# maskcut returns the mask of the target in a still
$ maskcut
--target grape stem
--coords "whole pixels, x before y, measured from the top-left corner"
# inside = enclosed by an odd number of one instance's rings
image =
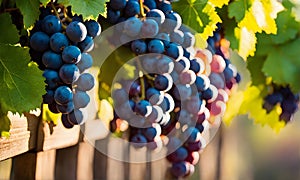
[[[139,59],[136,60],[137,64],[137,68],[138,68],[137,70],[139,74],[140,79],[141,91],[141,97],[140,97],[142,100],[145,99],[145,91],[144,76],[143,78],[144,74],[142,70],[141,64]]]
[[[66,29],[66,26],[65,26],[60,18],[59,14],[54,4],[52,2],[50,3],[52,10],[53,8],[54,13],[61,22],[62,28],[65,29]]]
[[[143,0],[139,0],[140,8],[140,15],[143,17],[147,16],[146,15],[144,11],[144,9]]]

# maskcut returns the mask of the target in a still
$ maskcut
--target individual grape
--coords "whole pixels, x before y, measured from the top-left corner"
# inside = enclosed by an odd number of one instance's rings
[[[266,101],[272,105],[276,105],[275,104],[283,102],[283,97],[281,93],[277,92],[276,92],[272,94],[271,94],[267,96],[266,95],[265,101]]]
[[[190,60],[190,70],[194,71],[197,75],[198,73],[201,74],[203,73],[205,69],[205,65],[203,61],[199,58],[195,58],[195,59]]]
[[[87,114],[83,112],[83,111],[79,109],[75,109],[75,110],[68,114],[67,117],[69,121],[70,122],[75,125],[81,125],[86,121],[87,115]]]
[[[124,25],[123,32],[127,35],[131,37],[133,37],[138,36],[141,30],[142,24],[143,24],[141,20],[134,16],[135,17],[131,17],[127,19],[124,23]]]
[[[168,34],[166,33],[161,32],[157,34],[155,38],[158,39],[162,40],[162,41],[164,44],[164,46],[168,46],[170,42],[170,38]]]
[[[90,36],[86,36],[86,37],[83,41],[78,43],[78,46],[81,51],[81,52],[85,52],[86,53],[92,51],[94,47],[94,42],[92,37]]]
[[[94,86],[94,78],[91,74],[87,73],[84,73],[80,75],[78,79],[75,83],[77,89],[81,91],[87,91],[91,90]]]
[[[109,2],[109,7],[114,10],[123,10],[121,9],[125,8],[126,4],[126,0],[113,0]]]
[[[148,55],[144,56],[139,59],[141,62],[142,67],[145,71],[147,73],[152,73],[157,72],[157,68],[156,67],[158,59],[157,57],[151,55]]]
[[[120,18],[120,11],[113,11],[112,9],[108,9],[107,12],[107,19],[109,23],[113,24],[117,23],[119,18]]]
[[[164,13],[167,14],[171,12],[172,10],[172,6],[170,2],[168,1],[163,1],[158,4],[158,8]]]
[[[166,14],[165,15],[166,19],[163,24],[163,26],[162,24],[164,30],[169,33],[173,32],[174,30],[178,30],[182,24],[182,20],[179,14],[175,12],[171,12]]]
[[[157,23],[159,25],[163,24],[163,23],[165,20],[165,16],[163,12],[161,10],[157,9],[154,9],[150,10],[150,11],[146,13],[146,17],[152,19],[154,19]]]
[[[62,66],[63,62],[60,54],[57,54],[51,51],[47,51],[43,54],[42,61],[46,68],[51,69],[57,70]]]
[[[52,15],[47,15],[43,20],[42,26],[42,30],[48,34],[49,35],[59,32],[63,29],[62,28],[60,20],[56,16]]]
[[[188,154],[188,153],[187,149],[183,147],[180,147],[173,152],[167,155],[167,160],[171,162],[180,162],[187,158]]]
[[[163,117],[163,111],[161,107],[154,105],[152,108],[152,110],[150,114],[148,114],[150,115],[146,117],[146,120],[151,123],[158,123]]]
[[[137,15],[135,14],[140,14],[140,6],[138,2],[136,1],[128,1],[125,7],[124,11],[124,15],[127,17],[131,17]]]
[[[62,52],[62,58],[65,63],[74,63],[74,64],[78,63],[81,59],[81,52],[79,48],[75,46],[72,45],[70,46],[65,47],[63,51]]]
[[[210,106],[210,111],[211,115],[217,116],[219,115],[223,115],[224,111],[225,113],[226,108],[226,104],[224,102],[220,101],[215,101],[211,103]]]
[[[149,41],[148,46],[148,52],[151,53],[158,53],[160,54],[164,52],[164,45],[162,41],[157,39],[152,39],[154,40]]]
[[[54,99],[56,103],[61,105],[66,104],[73,100],[73,95],[72,91],[69,87],[65,86],[62,86],[58,87],[55,91],[54,95]]]
[[[152,9],[156,9],[157,7],[155,0],[144,0],[144,5],[146,6],[151,10]]]
[[[68,116],[67,114],[62,114],[62,118],[61,119],[62,123],[65,128],[69,129],[73,128],[74,124],[73,124],[69,121]]]
[[[66,104],[57,104],[57,109],[60,113],[65,114],[67,114],[74,110],[74,104],[73,102],[69,102]]]
[[[190,127],[188,128],[183,132],[183,136],[186,142],[189,143],[193,143],[197,142],[201,140],[201,136],[200,138],[201,135],[198,129],[194,127]]]
[[[194,83],[196,80],[196,74],[191,70],[186,70],[188,71],[184,71],[179,74],[179,79],[182,84],[190,84],[190,85],[194,84]]]
[[[219,73],[223,72],[226,66],[226,64],[222,56],[218,55],[213,55],[213,58],[211,64],[211,68],[212,72]]]
[[[50,103],[54,102],[54,91],[52,90],[46,89],[46,94],[43,95],[43,103],[48,104],[52,104]]]
[[[170,38],[173,43],[176,43],[181,45],[182,43],[183,45],[184,39],[184,34],[183,32],[179,30],[176,30],[170,34]]]
[[[66,30],[66,34],[70,40],[76,43],[76,42],[80,42],[84,40],[85,39],[87,35],[87,31],[86,26],[81,22],[77,21],[73,21],[67,26]]]
[[[130,141],[135,148],[141,148],[145,146],[147,142],[147,141],[146,137],[141,134],[137,134],[135,135],[132,137],[131,137]],[[129,2],[131,2],[130,0]]]
[[[52,88],[52,90],[59,86],[61,84],[61,80],[57,71],[52,70],[48,69],[46,69],[43,74],[43,78],[44,76],[46,80],[45,81],[46,85],[47,83],[47,88],[51,90]]]
[[[204,91],[202,93],[202,98],[208,102],[211,103],[209,102],[215,101],[216,97],[217,99],[218,94],[218,90],[214,85],[210,85],[209,88],[208,88]]]
[[[139,83],[137,79],[135,82],[134,80],[129,89],[129,95],[133,97],[136,96],[137,96],[141,93],[141,89],[140,82]]]
[[[46,33],[42,32],[37,32],[33,34],[30,39],[30,44],[31,48],[35,50],[35,51],[42,52],[48,49],[49,49],[49,45],[50,39],[48,35]]]
[[[204,121],[209,119],[210,117],[210,113],[209,108],[208,110],[205,106],[203,110],[203,111],[197,115],[197,124],[202,124]]]
[[[196,77],[195,84],[197,88],[197,89],[199,92],[204,91],[208,89],[210,84],[210,81],[208,77],[204,75],[200,75]]]
[[[199,152],[195,151],[191,151],[193,152],[189,152],[187,158],[186,157],[185,161],[191,163],[189,164],[195,165],[199,162],[200,158]]]
[[[166,93],[164,94],[164,98],[162,102],[159,106],[162,108],[163,112],[169,113],[169,112],[173,111],[175,107],[175,103],[173,98],[170,94]]]
[[[159,30],[159,27],[156,21],[152,19],[145,19],[143,22],[141,29],[141,36],[144,38],[148,37],[146,38],[154,37],[158,34]]]
[[[210,82],[210,83],[216,87],[218,89],[224,89],[225,87],[225,80],[223,76],[221,74],[212,72],[209,76]]]
[[[81,108],[85,108],[88,104],[90,102],[90,98],[88,94],[86,92],[82,91],[77,91],[73,96],[74,107],[77,109]]]
[[[173,82],[171,76],[168,74],[160,74],[156,76],[154,82],[154,87],[159,90],[162,91],[167,91],[171,89]]]
[[[148,141],[153,141],[154,138],[158,135],[159,135],[156,128],[154,127],[148,127],[150,128],[146,128],[143,132],[144,137],[145,136]]]
[[[199,140],[201,141],[186,143],[185,145],[186,149],[190,152],[202,150],[200,149],[203,147],[202,140]]]
[[[152,108],[152,107],[149,101],[145,100],[141,100],[137,103],[136,103],[134,111],[138,114],[146,117],[149,116],[150,112],[151,114]]]
[[[182,47],[177,45],[178,44],[172,43],[171,43],[167,46],[166,47],[165,54],[170,57],[174,59],[175,61],[179,61],[183,56],[183,51]]]
[[[64,49],[66,47],[69,45],[69,41],[67,37],[62,33],[59,32],[54,34],[50,37],[50,44],[51,50],[52,50],[57,53],[61,53]]]
[[[183,57],[176,63],[175,64],[175,70],[179,73],[184,72],[182,71],[187,71],[190,67],[191,63],[190,65],[190,60],[185,57]]]
[[[193,47],[195,43],[195,39],[194,35],[190,32],[184,32],[184,40],[182,46],[185,48]]]
[[[96,21],[94,20],[90,20],[85,22],[84,23],[87,29],[87,35],[92,37],[93,38],[94,38],[100,35],[101,31],[101,27],[99,23]],[[123,1],[125,0],[121,0]]]
[[[134,40],[131,44],[131,49],[136,55],[137,53],[137,55],[146,53],[147,47],[147,43],[146,45],[145,41],[141,40]]]
[[[82,53],[81,55],[81,59],[77,64],[77,66],[80,72],[81,73],[87,69],[92,67],[93,63],[93,59],[91,55],[87,53]]]
[[[163,101],[164,96],[162,92],[154,88],[148,88],[146,91],[146,99],[148,99],[148,100],[152,105],[159,104]]]
[[[78,67],[74,64],[64,64],[59,70],[59,76],[63,82],[67,84],[71,84],[75,82],[79,77],[80,74],[79,71]]]
[[[156,60],[156,68],[158,73],[162,74],[167,73],[171,73],[173,71],[174,67],[174,62],[170,58],[166,56],[162,56],[160,59],[159,58],[157,62]]]

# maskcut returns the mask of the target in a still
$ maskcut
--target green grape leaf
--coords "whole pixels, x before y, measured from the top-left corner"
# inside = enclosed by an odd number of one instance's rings
[[[213,31],[217,28],[216,24],[220,22],[221,22],[221,20],[216,11],[215,7],[211,3],[207,3],[207,0],[183,0],[175,2],[172,5],[174,10],[180,14],[182,18],[184,24],[191,28],[197,32],[200,33],[201,37],[203,40],[207,40],[208,37],[213,35]]]
[[[4,14],[0,14],[0,27],[6,27],[1,30],[2,31],[1,33],[2,35],[0,37],[0,43],[9,44],[14,44],[18,42],[19,40],[19,36],[18,31],[15,26],[12,22],[10,15],[7,13],[2,13]]]
[[[33,25],[38,18],[40,13],[39,9],[40,3],[40,1],[38,0],[25,0],[27,1],[21,0],[16,0],[16,5],[20,10],[24,18],[24,24],[25,28],[28,28]]]
[[[264,64],[266,57],[262,56],[254,56],[256,57],[252,57],[248,58],[247,63],[247,68],[250,72],[252,84],[250,85],[255,85],[257,86],[261,84],[265,84],[266,80],[266,78],[265,74],[261,70]]]
[[[79,0],[81,1],[75,0],[59,0],[58,3],[60,3],[66,6],[71,6],[72,8],[72,13],[74,14],[78,14],[82,15],[84,19],[92,19],[97,20],[97,19],[99,15],[100,14],[105,17],[106,17],[106,2],[109,0]]]
[[[228,5],[228,17],[231,18],[235,18],[236,22],[238,22],[242,20],[244,18],[245,14],[249,7],[248,1],[237,0],[233,2]]]
[[[236,0],[228,6],[228,15],[231,19],[234,17],[237,23],[237,27],[235,27],[234,31],[234,35],[239,42],[238,49],[239,54],[245,59],[249,56],[253,56],[256,50],[255,46],[257,41],[256,34],[264,32],[267,34],[277,34],[277,28],[275,20],[278,13],[284,9],[281,3],[280,3],[275,0],[246,0],[248,1],[240,0]]]
[[[286,42],[292,39],[294,39],[299,31],[300,27],[300,23],[296,21],[294,17],[293,18],[291,12],[286,10],[279,13],[277,18],[276,21],[277,26],[278,30],[276,35],[271,35],[272,41],[277,44],[285,43]]]
[[[38,69],[36,64],[30,62],[30,58],[29,54],[28,49],[23,48],[15,46],[6,45],[0,44],[0,92],[1,96],[0,97],[1,107],[4,112],[11,111],[14,113],[17,112],[21,113],[33,109],[37,108],[41,104],[42,100],[42,96],[45,92],[44,87],[44,80],[42,76],[42,72]]]
[[[300,68],[299,55],[300,39],[296,39],[296,40],[287,43],[281,46],[275,47],[269,53],[262,69],[266,76],[268,76],[272,77],[272,78],[275,83],[282,84],[290,84],[292,89],[295,91],[299,91],[300,89],[300,85],[299,81],[296,77],[300,77]]]

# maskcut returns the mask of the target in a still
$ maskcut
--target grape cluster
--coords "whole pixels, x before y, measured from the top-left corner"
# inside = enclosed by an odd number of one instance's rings
[[[30,39],[30,53],[33,61],[38,62],[39,68],[43,70],[43,76],[45,77],[46,89],[46,93],[43,97],[43,103],[47,104],[50,111],[54,113],[62,113],[62,123],[67,128],[71,128],[75,125],[82,124],[85,120],[87,116],[86,112],[82,109],[87,106],[90,101],[90,96],[86,93],[94,87],[94,77],[85,70],[89,69],[92,66],[93,60],[89,52],[94,48],[94,38],[100,35],[101,31],[101,27],[99,23],[93,20],[83,21],[82,16],[75,16],[71,19],[70,17],[64,17],[64,13],[54,15],[56,11],[52,11],[50,7],[41,8],[41,14],[40,19],[36,22],[34,27],[31,32]]]
[[[117,81],[121,86],[112,90],[112,97],[114,101],[114,118],[111,122],[111,131],[117,131],[122,120],[127,121],[129,125],[129,141],[137,148],[146,146],[151,149],[161,148],[165,138],[169,139],[167,145],[168,151],[167,160],[172,163],[170,170],[175,177],[184,177],[193,173],[194,165],[200,160],[198,151],[205,147],[206,142],[203,136],[204,131],[215,118],[222,116],[225,110],[229,92],[240,79],[236,69],[224,55],[222,51],[212,52],[208,49],[194,49],[195,38],[190,29],[182,24],[181,16],[172,10],[172,4],[168,1],[145,0],[141,5],[137,1],[111,0],[107,5],[108,12],[106,20],[111,24],[115,24],[111,44],[122,44],[128,47],[137,57],[134,62],[139,76],[137,79]],[[213,48],[218,48],[221,46],[216,42],[222,40],[214,37],[216,39]]]
[[[299,94],[294,94],[289,87],[290,86],[281,86],[274,84],[272,84],[272,92],[265,97],[263,107],[268,113],[273,110],[276,105],[279,104],[281,108],[281,112],[279,118],[283,121],[287,123],[291,121],[294,114],[298,109],[299,99]]]

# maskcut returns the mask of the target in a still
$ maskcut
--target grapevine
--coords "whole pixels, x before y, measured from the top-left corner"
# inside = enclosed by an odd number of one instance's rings
[[[85,108],[93,101],[87,93],[94,87],[95,83],[99,83],[99,102],[108,101],[113,109],[112,117],[109,121],[111,131],[129,142],[137,149],[145,147],[155,152],[162,148],[167,148],[166,158],[170,163],[170,171],[174,177],[186,177],[192,174],[199,157],[199,153],[207,144],[209,140],[206,136],[207,131],[221,120],[229,125],[237,115],[246,114],[258,124],[267,125],[278,132],[293,120],[293,115],[298,111],[300,86],[298,80],[300,73],[299,53],[300,39],[300,30],[299,3],[292,0],[232,0],[197,0],[193,1],[185,0],[174,1],[162,0],[112,0],[108,1],[86,0],[32,0],[28,3],[22,0],[0,0],[0,25],[2,31],[0,37],[0,137],[9,136],[10,120],[7,116],[9,112],[21,114],[39,108],[43,112],[47,111],[51,114],[61,114],[61,121],[65,128],[71,128],[75,125],[81,125],[89,118]],[[96,65],[103,54],[97,54],[100,48],[107,49],[111,48],[115,51],[101,64],[100,73],[97,79],[89,73],[89,68]],[[104,30],[111,30],[109,38],[102,37]]]

